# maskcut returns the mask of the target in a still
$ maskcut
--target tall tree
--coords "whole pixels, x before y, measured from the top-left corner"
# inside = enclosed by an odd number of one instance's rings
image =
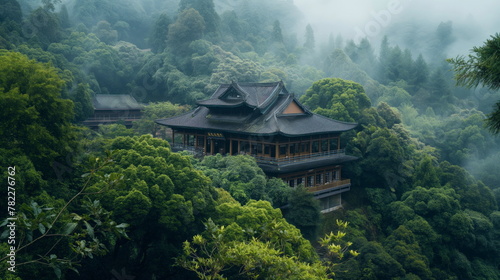
[[[272,41],[273,42],[279,43],[283,43],[283,38],[282,31],[280,25],[280,21],[278,20],[276,20],[273,24]]]
[[[192,41],[197,40],[202,38],[206,27],[205,22],[203,18],[197,10],[192,8],[185,10],[180,14],[175,22],[169,26],[168,35],[168,42],[170,46],[173,53],[178,54],[185,55],[189,53],[189,45]]]
[[[361,85],[357,83],[337,78],[326,78],[313,83],[313,84],[300,99],[303,104],[314,110],[314,112],[339,120],[348,121],[354,121],[359,118],[363,109],[367,109],[371,106],[371,102]]]
[[[380,83],[387,84],[388,80],[389,73],[389,61],[391,53],[391,48],[390,48],[387,36],[384,36],[384,37],[381,43],[380,48],[378,60],[379,61],[378,66],[378,74],[376,78]]]
[[[62,100],[60,96],[64,82],[58,75],[56,69],[47,64],[38,63],[19,53],[4,51],[0,51],[0,106],[4,109],[0,111],[0,117],[2,121],[0,125],[0,146],[5,149],[19,150],[28,157],[39,171],[49,171],[52,162],[56,157],[64,155],[69,151],[71,139],[70,132],[71,126],[70,122],[73,117],[73,103],[69,100]]]
[[[464,86],[469,88],[476,87],[481,84],[492,90],[496,90],[500,89],[500,34],[497,33],[485,42],[483,46],[479,47],[474,47],[471,54],[466,58],[463,56],[457,56],[456,58],[447,60],[453,65],[453,69],[455,72],[455,78],[458,85]],[[491,131],[496,134],[500,133],[500,101],[495,104],[494,110],[489,116],[487,120],[487,124]]]
[[[188,9],[192,8],[199,12],[199,13],[203,18],[205,22],[206,30],[207,33],[214,33],[218,32],[220,24],[220,18],[215,9],[213,0],[181,0],[179,4],[179,11],[182,12]]]
[[[166,47],[167,37],[169,25],[171,24],[171,20],[166,13],[162,13],[156,21],[152,32],[150,36],[150,40],[149,41],[152,51],[156,53],[162,52]]]
[[[306,27],[305,34],[305,40],[304,47],[310,50],[314,50],[315,46],[315,41],[314,32],[310,24],[309,23]]]
[[[413,69],[412,71],[414,74],[413,80],[413,84],[417,87],[425,87],[429,77],[429,71],[428,66],[421,53],[417,58],[413,65]]]

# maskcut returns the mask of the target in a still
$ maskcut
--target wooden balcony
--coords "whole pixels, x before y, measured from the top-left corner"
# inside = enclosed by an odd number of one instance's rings
[[[314,192],[312,193],[328,190],[328,189],[350,187],[351,181],[350,179],[342,179],[344,180],[339,180],[328,183],[327,184],[319,185],[312,187],[308,187],[307,190],[309,192]]]
[[[280,166],[302,162],[311,161],[345,155],[345,149],[337,149],[339,150],[334,150],[326,152],[311,153],[302,155],[281,157],[277,158],[252,155],[256,160],[260,164],[267,164]]]
[[[202,157],[205,155],[204,150],[203,148],[199,147],[189,146],[181,144],[176,143],[174,144],[170,144],[171,148],[173,152],[186,151],[192,154],[196,157]]]

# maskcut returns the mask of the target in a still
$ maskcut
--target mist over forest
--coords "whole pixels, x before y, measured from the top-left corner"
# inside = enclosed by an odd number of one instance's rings
[[[0,231],[0,278],[14,280],[38,279],[361,279],[439,280],[500,279],[500,138],[487,122],[500,98],[500,92],[485,84],[469,88],[458,85],[452,59],[470,56],[474,47],[480,47],[500,32],[499,1],[355,0],[5,0],[0,2],[0,108],[0,165],[4,182],[15,180],[16,229],[8,231],[6,218]],[[179,115],[196,108],[197,101],[209,98],[222,83],[268,83],[280,81],[310,112],[359,126],[341,134],[342,149],[358,159],[342,168],[342,177],[351,179],[351,191],[342,194],[342,209],[321,215],[319,203],[303,187],[292,188],[280,179],[266,176],[253,157],[247,155],[195,157],[187,152],[172,153],[172,137],[154,121]],[[144,105],[142,117],[127,128],[123,123],[101,125],[93,131],[82,124],[94,115],[93,97],[105,94],[128,94]],[[1,199],[0,210],[12,206],[12,202]],[[8,261],[14,254],[17,267],[14,273]],[[1,198],[8,196],[7,188],[0,190]]]

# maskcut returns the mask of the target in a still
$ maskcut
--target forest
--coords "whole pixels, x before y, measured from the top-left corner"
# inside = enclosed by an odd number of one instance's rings
[[[355,38],[347,36],[334,26],[319,27],[304,20],[302,6],[291,0],[2,0],[0,4],[0,162],[2,185],[0,189],[0,280],[104,279],[338,279],[461,280],[500,279],[500,140],[498,136],[500,113],[500,75],[499,58],[500,35],[492,33],[457,54],[455,42],[474,31],[443,17],[436,21],[404,23],[381,24],[380,34]],[[321,215],[318,203],[303,187],[291,188],[279,179],[266,176],[252,157],[244,155],[195,157],[187,152],[173,152],[168,141],[157,136],[156,119],[178,115],[195,107],[195,101],[208,98],[221,83],[242,82],[283,82],[310,111],[336,120],[359,123],[356,128],[341,135],[347,154],[360,158],[346,166],[344,174],[353,184],[343,198],[343,209]],[[123,124],[103,125],[92,131],[81,124],[93,113],[92,98],[98,94],[129,94],[145,105],[143,117],[127,129]],[[461,70],[475,50],[478,56],[491,55],[497,75],[476,81]]]

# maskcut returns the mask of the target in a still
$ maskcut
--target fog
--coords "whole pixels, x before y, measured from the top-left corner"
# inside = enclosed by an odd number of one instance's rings
[[[435,31],[439,23],[451,21],[453,26],[453,43],[448,51],[449,55],[454,56],[467,53],[474,46],[480,45],[491,35],[499,32],[500,20],[498,16],[500,9],[500,2],[493,0],[438,1],[424,0],[420,1],[412,0],[377,0],[373,1],[361,0],[348,1],[344,0],[294,0],[295,5],[304,13],[303,21],[304,25],[308,23],[312,25],[318,42],[327,39],[331,32],[335,35],[340,34],[346,39],[353,39],[357,42],[364,37],[368,37],[374,46],[379,46],[373,42],[379,42],[384,35],[388,36],[391,43],[398,44],[418,52],[418,46],[405,43],[404,37],[427,35]]]

